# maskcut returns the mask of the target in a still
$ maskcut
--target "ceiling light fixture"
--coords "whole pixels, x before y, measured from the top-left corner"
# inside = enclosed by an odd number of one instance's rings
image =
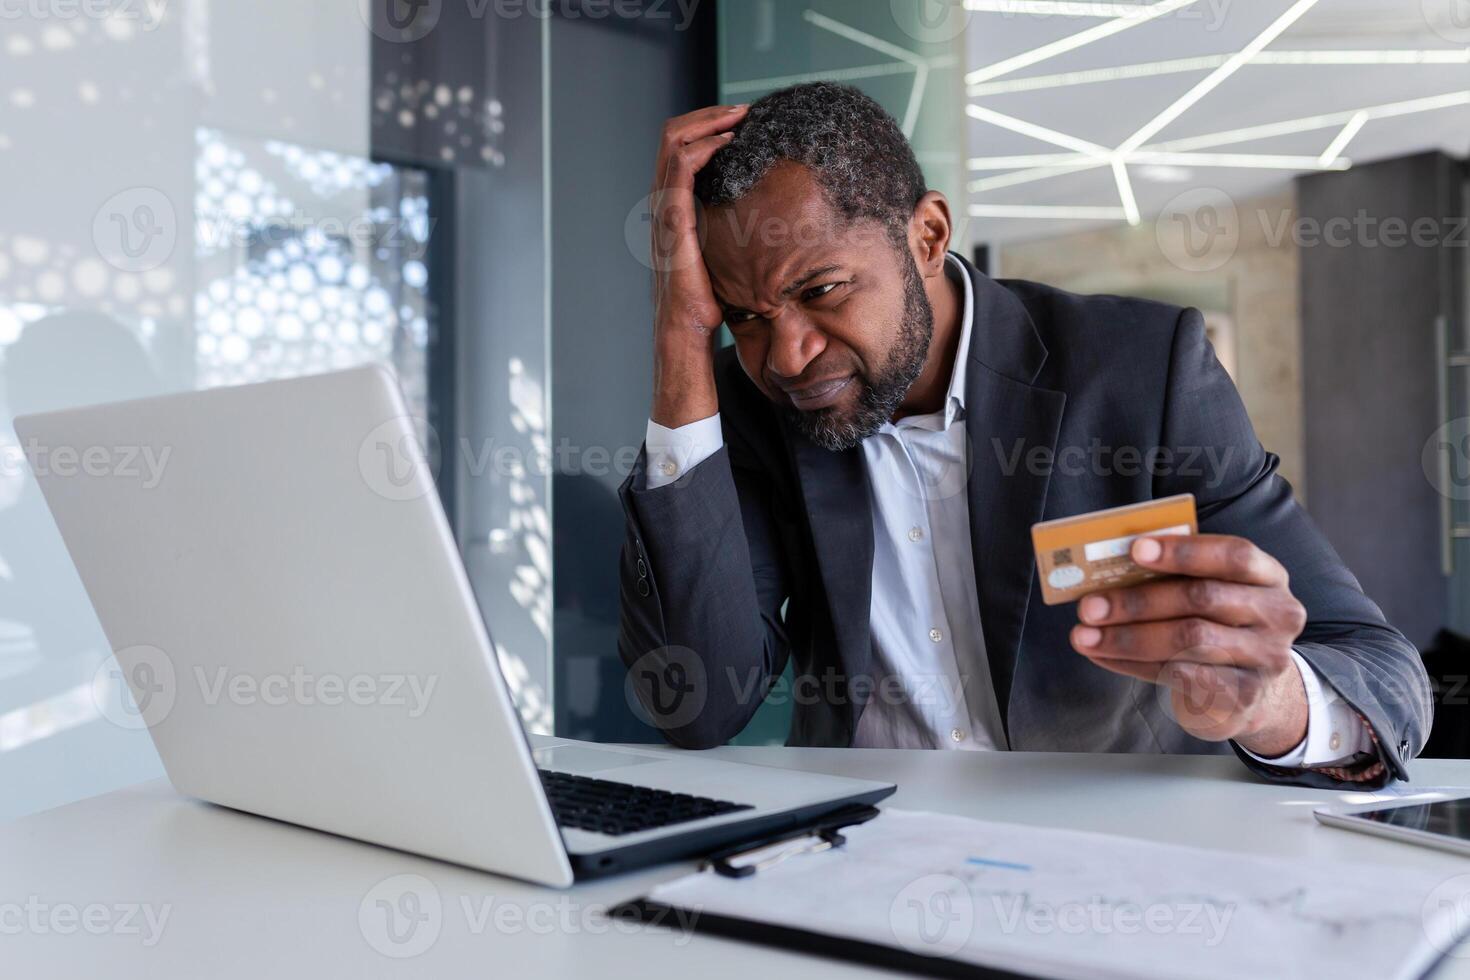
[[[1126,218],[1124,209],[1115,207],[1068,206],[1023,205],[971,205],[968,210],[971,217],[997,217],[1099,220],[1115,221]]]
[[[1127,164],[1153,164],[1185,166],[1296,170],[1340,170],[1349,168],[1350,163],[1339,158],[1325,163],[1318,157],[1291,155],[1180,152],[1144,148],[1119,157]],[[1006,170],[1018,168],[1083,169],[1110,166],[1113,156],[1099,158],[1094,154],[1063,153],[1019,157],[973,158],[966,163],[971,170]]]
[[[1089,159],[1088,162],[1067,166],[1051,166],[1032,169],[1021,169],[1005,174],[977,179],[967,184],[967,190],[974,193],[1019,185],[1066,174],[1096,169],[1102,166],[1101,162]]]
[[[995,13],[1010,15],[1056,16],[1087,18],[1112,18],[1136,16],[1142,7],[1137,3],[1121,3],[1091,2],[1087,0],[964,0],[964,8],[972,12]]]
[[[1283,135],[1290,135],[1344,125],[1360,112],[1366,115],[1369,120],[1381,119],[1441,109],[1470,105],[1470,90],[1467,90],[1345,111],[1322,114],[1152,144],[1148,149],[1178,151],[1209,148]]]
[[[1341,153],[1368,120],[1367,114],[1360,111],[1353,116],[1337,135],[1325,150],[1319,159],[1319,164],[1325,167],[1330,165],[1339,159]]]
[[[1152,119],[1118,147],[1118,152],[1125,154],[1140,147],[1232,75],[1321,0],[1298,0],[1240,51],[1236,53],[1167,108]]]
[[[965,112],[973,118],[1024,135],[1090,156],[1098,157],[1106,161],[1112,152],[1106,147],[974,104],[968,104]]]
[[[977,97],[1035,91],[1207,70],[1224,65],[1230,58],[1229,53],[1140,63],[988,82],[967,86],[967,96]],[[1470,64],[1470,48],[1462,49],[1398,50],[1262,51],[1249,61],[1249,66],[1348,66],[1404,64],[1423,65]]]
[[[1141,217],[1124,161],[1122,157],[1113,157],[1111,164],[1112,170],[1124,211],[1125,217],[1131,227],[1140,225]]]
[[[966,84],[974,84],[1000,77],[1141,25],[1195,2],[1197,0],[1162,0],[1151,5],[1137,8],[1125,16],[1121,16],[1077,33],[996,63],[974,70],[965,76]]]

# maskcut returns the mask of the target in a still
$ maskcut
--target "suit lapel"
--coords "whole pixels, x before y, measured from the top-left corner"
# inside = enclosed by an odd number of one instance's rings
[[[840,665],[846,679],[869,675],[872,663],[870,621],[873,534],[866,468],[861,448],[835,453],[814,445],[786,422],[786,431],[795,461],[822,583],[827,595]],[[854,698],[844,698],[841,712],[847,724],[849,739],[856,726]]]
[[[1013,293],[964,263],[976,292],[966,385],[966,430],[970,441],[971,471],[967,487],[972,548],[983,633],[998,706],[1009,734],[1008,704],[1028,608],[1035,565],[1029,527],[1042,519],[1053,457],[1065,404],[1065,394],[1032,385],[1046,358],[1046,350],[1023,304]]]

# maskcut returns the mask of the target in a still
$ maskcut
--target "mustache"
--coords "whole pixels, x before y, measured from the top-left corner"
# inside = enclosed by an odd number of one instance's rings
[[[867,372],[859,365],[855,365],[847,358],[834,358],[829,362],[814,362],[799,376],[792,378],[766,370],[765,379],[770,386],[780,391],[788,393],[809,388],[815,385],[852,376],[864,381],[868,378]]]

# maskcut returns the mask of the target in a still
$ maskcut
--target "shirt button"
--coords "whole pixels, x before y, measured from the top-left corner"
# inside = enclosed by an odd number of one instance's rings
[[[678,471],[677,464],[672,460],[666,459],[660,462],[659,467],[663,475],[670,477],[675,476]]]
[[[1329,741],[1329,748],[1334,751],[1339,750],[1341,743],[1340,733],[1334,732]]]
[[[924,536],[924,532],[921,527],[915,526],[908,533],[908,538],[913,542],[918,542],[923,540]]]
[[[934,628],[929,631],[929,637],[933,642],[938,643],[942,641],[943,637],[943,633],[937,628]]]
[[[951,737],[954,742],[962,742],[965,738],[965,732],[957,728],[951,731]]]

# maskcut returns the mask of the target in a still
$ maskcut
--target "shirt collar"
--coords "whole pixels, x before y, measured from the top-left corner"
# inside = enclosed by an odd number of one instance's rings
[[[950,381],[943,410],[923,415],[906,416],[897,423],[885,422],[878,432],[896,435],[899,427],[918,427],[933,431],[945,431],[964,414],[967,367],[974,312],[974,292],[972,282],[959,258],[953,252],[946,255],[946,274],[962,283],[964,298],[960,326],[961,330]]]
[[[955,356],[955,360],[947,396],[944,421],[947,427],[964,410],[968,357],[973,323],[974,307],[973,285],[959,258],[952,252],[946,255],[946,273],[961,283],[964,295],[960,326],[961,330]]]

